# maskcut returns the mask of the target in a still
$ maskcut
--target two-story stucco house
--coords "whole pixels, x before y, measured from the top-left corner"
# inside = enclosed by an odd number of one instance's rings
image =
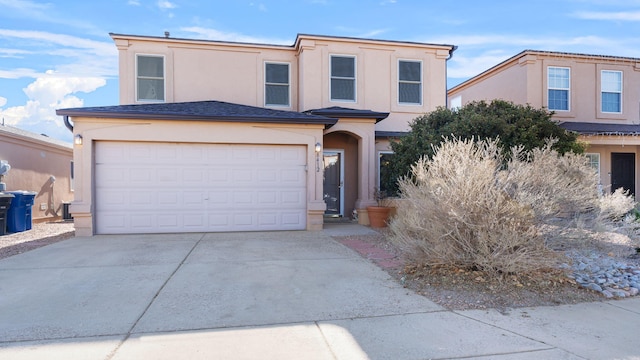
[[[503,99],[519,104],[528,104],[537,108],[544,107],[554,112],[553,119],[558,121],[565,129],[578,132],[581,140],[588,144],[587,155],[592,165],[598,172],[601,185],[604,191],[612,191],[621,187],[633,194],[640,193],[637,180],[640,143],[640,59],[620,57],[526,50],[474,77],[448,90],[450,107],[458,107],[475,100]]]
[[[308,35],[298,35],[292,46],[270,45],[111,34],[119,51],[120,105],[58,110],[74,133],[76,144],[74,150],[76,176],[75,199],[71,206],[77,234],[132,233],[321,229],[325,215],[349,217],[355,208],[359,213],[359,220],[366,223],[366,206],[375,204],[373,193],[378,181],[379,157],[389,151],[389,136],[408,130],[408,123],[416,117],[446,104],[446,62],[456,47],[447,45]]]

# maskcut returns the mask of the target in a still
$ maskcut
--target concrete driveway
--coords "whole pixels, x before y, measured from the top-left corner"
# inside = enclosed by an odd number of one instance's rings
[[[518,309],[507,315],[492,311],[446,311],[430,301],[403,288],[382,270],[332,239],[330,235],[369,231],[359,226],[335,224],[322,232],[288,232],[77,237],[0,261],[0,359],[400,359],[467,358],[528,359],[640,358],[637,340],[640,321],[640,300],[633,300],[550,308]]]

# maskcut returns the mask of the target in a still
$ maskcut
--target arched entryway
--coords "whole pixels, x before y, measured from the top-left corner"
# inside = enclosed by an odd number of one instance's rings
[[[323,164],[324,168],[323,183],[323,197],[327,206],[325,216],[350,218],[355,208],[359,192],[359,172],[358,168],[359,148],[359,139],[353,135],[347,132],[340,131],[327,134],[324,137]]]

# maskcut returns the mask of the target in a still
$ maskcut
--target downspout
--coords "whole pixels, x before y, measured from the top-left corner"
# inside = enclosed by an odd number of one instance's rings
[[[73,133],[74,127],[70,122],[69,120],[69,116],[65,116],[67,115],[63,116],[64,123],[67,128]]]
[[[448,96],[448,83],[447,85],[448,77],[448,66],[446,63],[445,68],[445,108],[449,109]],[[453,54],[456,49],[457,51],[458,46],[457,45],[453,45],[451,49],[449,51],[449,55],[445,60],[447,63],[453,56]]]

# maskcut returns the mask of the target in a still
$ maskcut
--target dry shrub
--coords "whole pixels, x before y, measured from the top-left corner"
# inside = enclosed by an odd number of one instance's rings
[[[576,232],[566,231],[559,224],[578,226],[587,232],[602,229],[637,233],[640,229],[638,221],[628,213],[637,205],[633,199],[621,190],[602,196],[598,194],[596,174],[583,156],[571,153],[560,155],[552,149],[553,141],[548,141],[546,146],[525,153],[521,147],[512,148],[510,161],[504,162],[497,140],[480,141],[447,139],[440,144],[431,160],[423,158],[412,167],[412,176],[399,181],[402,200],[398,202],[397,214],[390,224],[393,240],[418,262],[427,265],[447,265],[470,269],[478,269],[494,275],[526,272],[552,266],[557,258],[545,242],[545,236],[554,236],[555,247],[562,242],[562,237],[567,236],[567,241],[576,241],[570,238]]]
[[[506,183],[511,197],[520,203],[531,208],[538,223],[545,223],[552,219],[559,217],[573,217],[577,215],[592,212],[598,208],[597,174],[588,164],[584,156],[579,154],[569,153],[561,155],[551,148],[554,142],[549,140],[543,148],[536,148],[526,154],[521,147],[512,148],[512,156],[505,171],[501,172],[502,182]]]
[[[619,188],[612,193],[605,194],[598,199],[599,213],[599,218],[606,221],[607,220],[618,221],[624,219],[627,214],[636,206],[636,203],[626,190]]]
[[[422,159],[412,167],[412,177],[400,181],[401,196],[403,201],[399,202],[396,216],[390,226],[393,233],[392,240],[404,248],[416,261],[430,265],[452,265],[464,268],[482,270],[492,274],[515,273],[547,267],[553,262],[552,252],[546,248],[543,238],[536,229],[536,215],[530,205],[521,203],[513,197],[514,188],[503,168],[503,161],[497,141],[446,140],[439,146],[431,160]]]

